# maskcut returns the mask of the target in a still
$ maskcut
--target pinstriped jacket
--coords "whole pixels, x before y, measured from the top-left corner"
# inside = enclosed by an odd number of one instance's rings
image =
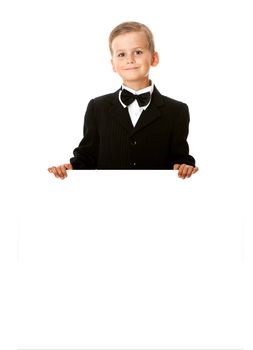
[[[119,91],[92,99],[88,104],[84,119],[83,138],[78,147],[73,150],[74,157],[70,159],[73,169],[172,169],[175,163],[182,164],[186,164],[195,166],[195,160],[189,153],[189,147],[187,141],[190,120],[188,106],[184,103],[175,100],[160,94],[155,86],[150,104],[147,109],[143,111],[137,123],[133,126],[128,112],[128,108],[124,108],[121,104],[118,97]]]

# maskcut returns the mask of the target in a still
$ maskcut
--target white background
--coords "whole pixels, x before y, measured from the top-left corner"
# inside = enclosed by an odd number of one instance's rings
[[[251,122],[252,114],[252,13],[249,1],[125,1],[0,1],[1,68],[1,200],[2,204],[1,235],[1,349],[249,349],[253,347],[251,331],[252,319],[252,225],[250,217],[252,162]],[[160,92],[188,104],[191,116],[189,143],[201,171],[188,181],[178,179],[175,172],[157,171],[87,171],[71,172],[65,181],[56,180],[47,171],[48,166],[67,162],[82,136],[83,116],[90,98],[117,90],[121,81],[111,70],[108,46],[108,36],[113,27],[125,20],[135,20],[146,23],[153,31],[161,62],[150,74]]]

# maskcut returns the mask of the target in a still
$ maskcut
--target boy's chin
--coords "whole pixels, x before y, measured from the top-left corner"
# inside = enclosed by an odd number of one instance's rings
[[[128,82],[133,82],[131,83],[138,82],[142,82],[148,78],[145,76],[137,76],[131,75],[133,76],[123,77],[122,76],[122,80]]]

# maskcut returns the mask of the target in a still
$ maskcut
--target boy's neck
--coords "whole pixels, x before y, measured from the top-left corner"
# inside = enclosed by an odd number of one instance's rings
[[[142,81],[132,81],[134,82],[130,81],[131,82],[127,81],[123,81],[123,83],[125,86],[130,88],[136,91],[138,91],[147,87],[151,85],[151,83],[148,77],[147,79],[146,79]]]

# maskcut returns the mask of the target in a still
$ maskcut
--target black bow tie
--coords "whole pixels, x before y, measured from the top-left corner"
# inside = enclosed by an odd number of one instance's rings
[[[125,89],[123,89],[120,96],[123,103],[127,106],[131,104],[136,98],[137,101],[139,106],[141,107],[145,106],[149,103],[151,96],[150,92],[147,92],[142,94],[136,95],[132,93]]]

